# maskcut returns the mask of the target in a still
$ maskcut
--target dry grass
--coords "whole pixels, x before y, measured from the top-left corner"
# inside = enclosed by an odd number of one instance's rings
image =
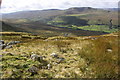
[[[15,58],[13,59],[16,59],[12,62],[10,61],[11,59],[9,55],[7,60],[2,62],[4,64],[3,75],[2,77],[5,78],[16,77],[16,78],[21,76],[23,78],[29,77],[30,78],[117,78],[118,72],[118,68],[119,68],[117,64],[118,58],[118,41],[117,36],[99,36],[98,39],[94,40],[93,40],[89,38],[86,40],[82,39],[85,37],[68,38],[62,37],[53,37],[49,38],[46,40],[41,40],[37,39],[31,40],[31,39],[26,40],[26,42],[15,45],[10,49],[5,49],[1,51],[0,52],[4,55],[3,51],[4,52],[9,52],[15,54],[13,55],[17,55],[14,57],[22,58],[23,63]],[[15,65],[14,63],[18,63],[18,65],[25,65],[29,66],[34,64],[38,66],[39,63],[31,60],[30,57],[33,54],[37,54],[46,57],[43,59],[52,65],[52,68],[48,70],[49,69],[39,69],[37,74],[31,77],[29,72],[27,72],[27,68],[23,67],[20,69],[25,71],[23,73],[21,73],[20,70],[15,67],[9,67],[5,62],[7,61],[12,64]],[[56,64],[57,60],[56,58],[52,58],[49,54],[54,53],[58,54],[59,57],[62,57],[66,59],[62,62],[58,64]],[[12,71],[12,70],[15,70],[14,75]],[[112,50],[113,51],[108,51],[108,49]],[[3,56],[4,59],[7,56]],[[7,40],[5,41],[9,41],[11,40]],[[27,59],[26,61],[23,59]],[[25,57],[20,57],[23,56]]]
[[[100,78],[105,78],[109,77],[113,78],[118,77],[118,70],[117,72],[118,68],[118,37],[114,36],[103,36],[105,37],[101,37],[96,40],[93,40],[91,45],[87,46],[85,50],[84,48],[82,54],[79,55],[81,55],[87,60],[89,61],[89,65],[92,67],[95,72],[97,77]]]

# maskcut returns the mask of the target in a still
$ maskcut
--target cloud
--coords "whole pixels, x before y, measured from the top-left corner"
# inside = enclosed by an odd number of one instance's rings
[[[89,7],[102,8],[117,7],[118,7],[118,1],[120,0],[83,0],[85,1],[81,0],[3,0],[2,6],[1,8],[1,12],[3,13],[7,13],[20,11],[29,10],[35,10],[50,9],[54,9],[52,8],[57,9],[65,9],[71,7]]]

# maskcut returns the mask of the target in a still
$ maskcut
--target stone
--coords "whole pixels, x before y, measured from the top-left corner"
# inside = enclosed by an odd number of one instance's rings
[[[31,57],[32,60],[35,61],[38,59],[38,55],[34,54],[32,54]]]
[[[51,68],[51,64],[48,64],[47,67],[49,70]]]
[[[41,62],[43,61],[43,56],[38,56],[38,59],[37,60]]]
[[[5,53],[7,54],[5,55],[14,56],[14,54],[12,53]]]
[[[18,43],[21,43],[21,41],[15,41],[16,45]]]
[[[94,37],[91,37],[91,40],[96,40],[98,38]]]
[[[43,57],[35,54],[32,54],[31,57],[32,60],[35,61],[41,61],[39,62],[43,61]]]
[[[64,61],[66,59],[62,58],[58,58],[57,64],[58,63],[60,63]]]
[[[6,49],[13,48],[12,45],[8,45],[4,48]]]
[[[5,44],[4,40],[0,40],[0,44]]]
[[[7,45],[11,45],[15,44],[13,40],[12,42],[8,42]]]
[[[31,77],[32,76],[36,74],[38,74],[38,68],[34,66],[31,67],[27,70],[31,73]]]
[[[112,49],[107,49],[108,52],[112,52]]]
[[[58,58],[58,55],[56,53],[52,53],[51,56],[55,58]]]
[[[18,41],[12,41],[6,44],[8,45],[12,45],[17,44],[22,42]]]
[[[6,46],[5,44],[0,44],[0,50],[4,49]]]
[[[57,65],[59,63],[53,62],[54,65]]]

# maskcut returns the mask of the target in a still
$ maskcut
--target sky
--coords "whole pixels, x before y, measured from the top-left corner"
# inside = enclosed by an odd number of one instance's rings
[[[117,8],[118,6],[118,4],[119,0],[2,0],[2,3],[0,11],[2,13],[10,13],[20,11],[32,10],[36,10],[51,9],[66,9],[72,7],[87,7],[102,8]]]

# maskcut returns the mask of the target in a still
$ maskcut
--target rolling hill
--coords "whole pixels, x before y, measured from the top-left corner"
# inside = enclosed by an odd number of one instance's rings
[[[9,24],[5,22],[1,21],[0,22],[1,24],[2,22],[2,26],[1,27],[3,32],[6,31],[14,31],[19,32],[26,31],[24,29],[12,26]]]
[[[71,14],[78,14],[91,11],[96,11],[97,9],[89,7],[72,7],[74,8],[70,8],[65,10],[54,9],[42,10],[26,11],[22,11],[13,13],[5,14],[2,15],[3,19],[27,19],[38,18],[42,18],[42,19],[46,18],[50,18],[51,17],[64,15]]]
[[[101,9],[94,8],[88,7],[72,7],[74,8],[70,8],[65,10],[52,9],[44,10],[28,11],[14,12],[16,13],[3,14],[2,16],[3,20],[7,20],[8,22],[8,19],[10,23],[12,21],[10,20],[16,21],[16,19],[24,19],[34,21],[40,21],[47,22],[53,20],[57,17],[64,16],[62,17],[67,16],[74,16],[81,19],[89,20],[89,24],[97,24],[101,23],[104,24],[108,24],[110,19],[114,20],[113,21],[113,24],[116,25],[118,25],[118,12],[114,11],[112,11]]]
[[[79,29],[72,29],[63,27],[59,27],[48,25],[37,21],[35,22],[31,22],[19,24],[17,23],[18,24],[13,23],[15,24],[11,23],[8,23],[12,26],[13,26],[15,27],[11,29],[15,29],[13,31],[17,32],[17,30],[23,29],[22,32],[26,32],[36,34],[38,35],[50,37],[51,36],[60,36],[60,35],[64,36],[64,34],[69,34],[69,36],[84,36],[95,35],[99,35],[106,34],[108,33],[97,31],[91,31]],[[6,29],[5,31],[7,31]]]
[[[108,25],[106,26],[108,27],[110,19],[112,19],[113,26],[115,29],[117,25],[118,27],[118,17],[117,15],[118,13],[114,11],[111,11],[100,9],[88,7],[74,7],[64,10],[54,9],[44,10],[28,11],[24,11],[18,12],[7,14],[3,14],[3,21],[6,22],[12,26],[14,26],[15,27],[13,31],[18,31],[18,28],[23,29],[23,31],[27,32],[34,33],[42,35],[53,36],[58,35],[62,35],[66,33],[73,35],[81,36],[90,35],[99,35],[108,33],[109,29],[110,28],[107,28],[107,32],[99,30],[98,29],[100,27],[97,25],[103,25],[104,28],[102,29],[106,29],[104,25]],[[89,25],[93,25],[98,26],[98,28],[96,26],[94,30],[89,29],[90,28]],[[84,29],[84,27],[88,26],[88,29]],[[117,30],[112,30],[112,32],[115,31]]]

